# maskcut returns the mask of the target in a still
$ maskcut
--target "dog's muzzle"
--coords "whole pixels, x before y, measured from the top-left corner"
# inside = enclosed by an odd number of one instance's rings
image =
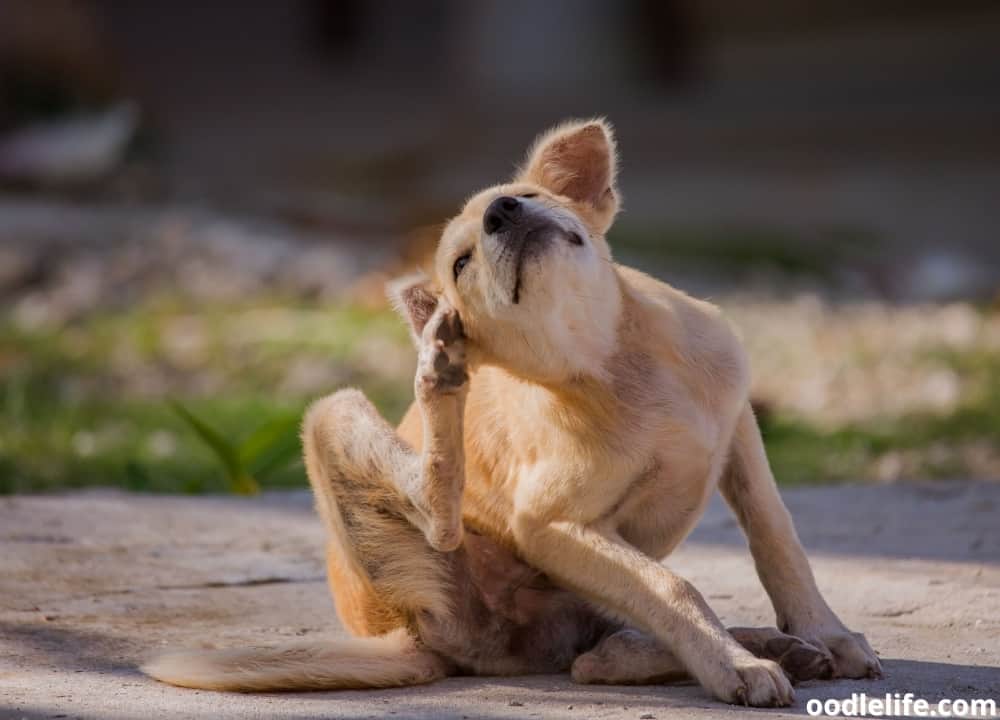
[[[510,263],[510,284],[511,299],[514,304],[519,303],[522,284],[522,273],[525,262],[544,253],[550,241],[561,230],[550,218],[535,210],[518,198],[510,196],[500,196],[491,202],[483,215],[483,229],[488,239],[488,244],[493,246],[491,255],[498,270]]]

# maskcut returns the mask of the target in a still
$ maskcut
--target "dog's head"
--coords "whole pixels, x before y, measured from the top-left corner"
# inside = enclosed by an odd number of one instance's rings
[[[457,309],[469,340],[469,362],[497,365],[529,378],[556,382],[581,373],[597,372],[613,346],[622,297],[605,235],[618,211],[615,144],[609,125],[602,120],[566,123],[542,135],[530,150],[526,162],[513,181],[484,190],[468,200],[461,213],[447,224],[436,252],[433,278],[403,280],[393,290],[398,304],[417,335],[440,301]]]

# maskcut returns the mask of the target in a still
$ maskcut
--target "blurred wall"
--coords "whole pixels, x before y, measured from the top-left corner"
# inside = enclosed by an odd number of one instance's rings
[[[868,3],[718,0],[606,2],[598,0],[493,0],[402,3],[389,0],[300,0],[296,2],[172,3],[40,0],[4,3],[0,47],[7,124],[18,120],[10,78],[49,64],[80,71],[57,74],[58,82],[77,86],[80,102],[98,102],[112,95],[137,99],[144,111],[147,145],[170,201],[203,203],[350,227],[410,223],[439,217],[473,189],[508,175],[535,132],[568,116],[603,114],[617,124],[620,140],[628,222],[644,226],[705,224],[778,227],[805,239],[825,228],[845,228],[888,245],[910,248],[933,265],[944,252],[972,270],[965,283],[991,283],[992,277],[973,277],[978,262],[1000,262],[1000,211],[995,200],[1000,183],[1000,3],[970,0],[950,2],[883,0]]]

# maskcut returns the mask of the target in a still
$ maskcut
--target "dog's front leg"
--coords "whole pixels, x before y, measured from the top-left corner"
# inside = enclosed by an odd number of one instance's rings
[[[751,408],[748,404],[738,421],[728,466],[720,481],[720,490],[737,517],[747,537],[759,576],[774,605],[778,626],[783,631],[829,650],[833,658],[835,675],[854,678],[879,676],[881,672],[880,661],[862,634],[849,631],[826,603],[819,590],[789,514],[778,492],[768,463],[760,433]]]
[[[548,574],[564,586],[579,593],[607,611],[648,632],[669,648],[706,689],[725,702],[763,706],[789,705],[793,698],[792,687],[777,663],[754,656],[735,641],[692,585],[611,533],[575,521],[541,519],[537,516],[538,498],[518,498],[513,525],[518,546],[527,561]]]

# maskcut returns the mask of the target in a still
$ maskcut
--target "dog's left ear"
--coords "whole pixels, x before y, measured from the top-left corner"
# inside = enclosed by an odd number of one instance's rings
[[[419,344],[420,337],[425,326],[435,311],[439,301],[439,293],[429,278],[421,272],[390,281],[387,285],[387,294],[392,304],[408,324],[412,336],[415,343]]]
[[[539,185],[558,195],[565,196],[582,205],[601,233],[609,228],[618,209],[619,201],[616,185],[617,159],[615,141],[610,123],[601,118],[585,121],[572,121],[556,127],[539,137],[530,151],[526,163],[516,179]]]

